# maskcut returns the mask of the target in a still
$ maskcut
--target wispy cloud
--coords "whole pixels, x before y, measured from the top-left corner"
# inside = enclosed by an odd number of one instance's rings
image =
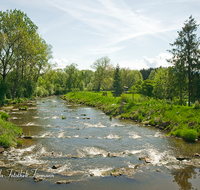
[[[170,30],[175,30],[176,28],[168,26],[166,28],[162,26],[162,22],[158,18],[154,19],[144,15],[141,10],[138,11],[137,9],[133,11],[123,0],[102,0],[92,1],[83,1],[75,0],[71,1],[57,0],[49,0],[48,2],[53,6],[66,13],[70,15],[74,20],[78,20],[83,24],[80,26],[76,26],[80,29],[88,32],[94,34],[102,36],[106,38],[100,42],[98,50],[102,47],[104,53],[107,48],[107,54],[114,51],[108,51],[112,48],[108,48],[114,45],[134,38],[140,36],[148,34],[153,34],[156,36],[157,33],[162,33],[166,32]],[[112,49],[117,51],[121,48],[117,47]],[[87,30],[89,26],[90,30]]]

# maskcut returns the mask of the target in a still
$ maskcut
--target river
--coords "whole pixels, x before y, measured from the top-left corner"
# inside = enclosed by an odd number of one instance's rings
[[[166,132],[152,127],[142,126],[137,124],[132,121],[119,120],[114,118],[112,120],[100,110],[82,105],[70,104],[62,99],[58,96],[39,98],[36,102],[16,106],[10,113],[10,121],[21,127],[25,136],[31,136],[33,139],[23,139],[23,147],[13,148],[6,151],[0,156],[0,160],[5,166],[0,168],[0,182],[2,187],[7,190],[16,189],[52,189],[117,189],[178,189],[188,190],[191,189],[200,189],[199,171],[200,163],[200,158],[193,155],[200,152],[199,142],[193,143],[187,143],[180,139],[170,138],[165,137]],[[33,176],[36,174],[45,177],[44,181],[34,182]],[[61,180],[73,180],[73,183],[59,185],[54,183]],[[120,168],[125,172],[131,170],[129,174],[123,173],[116,177],[112,176]],[[29,107],[28,111],[17,109],[25,105]],[[180,156],[187,158],[181,161],[176,158]],[[150,163],[145,163],[144,157],[149,158]],[[51,168],[55,165],[55,169]]]

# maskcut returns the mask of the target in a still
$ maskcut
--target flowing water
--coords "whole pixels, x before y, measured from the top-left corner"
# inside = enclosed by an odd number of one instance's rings
[[[0,184],[6,189],[20,188],[21,189],[54,189],[54,188],[61,189],[67,188],[72,189],[128,189],[164,189],[200,189],[199,174],[200,158],[194,157],[194,153],[200,153],[200,147],[198,142],[194,143],[187,143],[180,139],[166,138],[165,132],[154,128],[141,126],[130,121],[119,120],[113,118],[112,120],[100,110],[80,105],[70,104],[58,97],[49,97],[39,99],[34,103],[28,103],[28,111],[18,109],[19,106],[23,108],[23,105],[17,105],[10,113],[10,121],[21,127],[25,136],[32,136],[34,139],[23,139],[23,147],[13,148],[4,152],[0,157],[0,161],[5,165],[0,168]],[[132,168],[132,175],[124,175],[117,177],[111,176],[113,170],[122,167],[126,169]],[[45,177],[45,180],[37,183],[33,181],[33,177],[36,173]],[[76,180],[72,183],[63,185],[54,184],[60,180]],[[180,155],[191,159],[185,159],[182,161],[175,159]],[[148,157],[152,163],[146,163],[141,157]],[[51,169],[55,165],[59,165],[58,169]]]

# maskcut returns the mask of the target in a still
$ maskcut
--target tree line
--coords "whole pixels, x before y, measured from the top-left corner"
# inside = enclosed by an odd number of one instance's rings
[[[58,95],[73,91],[81,91],[85,90],[92,91],[112,91],[114,96],[118,96],[128,88],[128,92],[133,94],[138,93],[149,97],[153,97],[157,99],[167,99],[172,100],[181,105],[195,101],[200,99],[200,54],[199,45],[200,41],[197,37],[196,33],[198,26],[194,18],[190,15],[189,20],[185,21],[181,31],[178,31],[178,36],[174,43],[171,44],[172,49],[168,50],[172,55],[172,59],[166,60],[174,65],[167,68],[153,68],[138,70],[133,70],[129,68],[120,68],[118,64],[115,68],[111,63],[111,60],[106,56],[98,59],[91,65],[91,69],[85,70],[79,70],[77,64],[73,63],[67,66],[63,69],[55,69],[49,64],[49,60],[52,58],[51,45],[49,45],[41,38],[37,32],[37,26],[30,20],[26,14],[18,10],[0,12],[0,93],[0,103],[7,99],[13,99],[23,97],[29,98],[35,96]]]

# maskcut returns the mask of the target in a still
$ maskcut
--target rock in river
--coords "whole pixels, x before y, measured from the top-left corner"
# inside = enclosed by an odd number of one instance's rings
[[[37,177],[37,176],[33,178],[35,182],[43,181],[44,179],[45,178]]]
[[[147,157],[145,157],[145,162],[147,163],[151,163],[151,160]]]
[[[0,154],[4,152],[4,148],[2,147],[0,147]]]
[[[58,164],[56,165],[55,165],[51,168],[53,169],[57,169],[63,166]]]
[[[134,175],[136,172],[134,168],[124,167],[120,167],[122,168],[117,168],[113,170],[110,174],[110,175],[115,177],[123,175],[130,176]]]
[[[190,160],[190,158],[188,157],[183,156],[179,156],[175,158],[180,161],[186,160]]]
[[[22,138],[27,139],[34,139],[30,136],[25,136]]]
[[[54,182],[57,184],[68,184],[73,182],[73,180],[67,180],[69,181],[65,180],[61,180],[61,181]]]

